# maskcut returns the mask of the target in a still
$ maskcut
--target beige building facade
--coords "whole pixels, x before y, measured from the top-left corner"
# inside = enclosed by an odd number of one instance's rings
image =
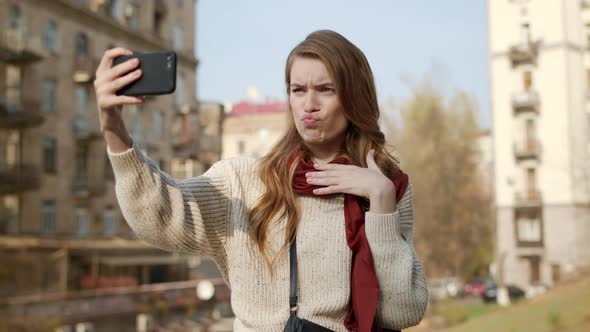
[[[545,1],[541,0],[488,0],[491,91],[493,115],[494,181],[497,222],[497,263],[505,282],[525,287],[537,284],[552,285],[590,266],[590,167],[590,12],[588,1],[568,0]]]
[[[242,102],[236,104],[227,112],[223,126],[223,140],[222,159],[240,156],[259,158],[267,154],[273,146],[283,135],[286,131],[288,122],[289,113],[287,104],[283,102],[272,102],[258,103]]]
[[[197,175],[220,157],[220,136],[210,138],[201,155],[201,130],[208,126],[207,120],[199,119],[199,106],[195,94],[197,60],[194,55],[195,1],[71,0],[42,1],[38,0],[0,0],[0,15],[2,22],[0,45],[0,251],[7,257],[16,253],[41,258],[50,255],[45,270],[34,270],[41,280],[31,280],[25,292],[76,289],[93,284],[100,277],[129,276],[135,284],[179,280],[186,276],[186,259],[148,247],[143,243],[135,240],[117,205],[112,173],[99,127],[93,83],[95,71],[105,50],[119,45],[135,51],[175,50],[178,56],[176,92],[170,95],[147,98],[141,106],[124,108],[125,123],[134,140],[167,172],[182,177]],[[19,291],[10,285],[2,285],[2,294],[9,295]],[[32,270],[21,269],[23,280],[31,279]],[[211,135],[219,135],[214,129]]]

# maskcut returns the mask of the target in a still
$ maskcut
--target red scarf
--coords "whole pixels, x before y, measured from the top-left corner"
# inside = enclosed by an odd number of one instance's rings
[[[375,321],[379,296],[379,286],[377,280],[372,256],[365,232],[365,223],[364,212],[361,207],[358,197],[351,194],[344,194],[344,203],[345,223],[347,243],[352,252],[351,285],[351,305],[344,322],[345,327],[350,331],[361,332],[371,332],[392,331],[378,327]],[[305,173],[317,171],[314,167],[312,162],[301,159],[297,167],[294,176],[292,186],[295,193],[302,195],[314,195],[313,190],[322,187],[307,183]],[[400,201],[408,185],[408,176],[400,170],[390,178],[396,189],[396,202]],[[342,164],[351,165],[350,161],[341,157],[329,162],[333,164]],[[289,166],[300,152],[296,150],[290,158]],[[330,198],[330,196],[318,195],[318,197]]]

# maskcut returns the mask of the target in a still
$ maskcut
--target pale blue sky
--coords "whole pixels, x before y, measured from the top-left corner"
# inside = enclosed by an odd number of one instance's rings
[[[477,98],[481,111],[480,122],[483,127],[489,127],[490,117],[486,0],[414,0],[410,1],[394,0],[370,1],[332,0],[314,1],[308,0],[290,1],[252,0],[248,1],[228,0],[197,0],[196,5],[196,53],[201,62],[198,72],[198,99],[235,102],[246,99],[248,86],[256,86],[261,98],[285,99],[283,79],[284,63],[289,51],[309,33],[319,29],[332,29],[342,34],[358,46],[366,55],[374,72],[380,103],[392,96],[399,101],[411,94],[410,87],[429,73],[433,74],[435,83],[447,95],[459,90],[466,91]]]

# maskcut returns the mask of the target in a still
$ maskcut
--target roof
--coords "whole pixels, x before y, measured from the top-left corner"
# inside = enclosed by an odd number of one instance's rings
[[[262,103],[255,103],[243,101],[233,105],[227,114],[229,116],[236,116],[248,114],[273,113],[279,113],[286,112],[288,108],[287,103],[283,101],[273,101]]]

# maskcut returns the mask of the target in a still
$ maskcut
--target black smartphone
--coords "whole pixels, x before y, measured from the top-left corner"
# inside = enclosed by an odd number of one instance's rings
[[[121,56],[114,59],[112,66],[115,66],[128,60],[134,58],[138,58],[140,62],[139,68],[142,72],[142,76],[137,80],[127,85],[116,92],[116,95],[141,96],[148,95],[156,95],[169,94],[175,92],[176,82],[176,67],[177,59],[175,51],[156,51],[154,52],[137,52],[130,55]]]

